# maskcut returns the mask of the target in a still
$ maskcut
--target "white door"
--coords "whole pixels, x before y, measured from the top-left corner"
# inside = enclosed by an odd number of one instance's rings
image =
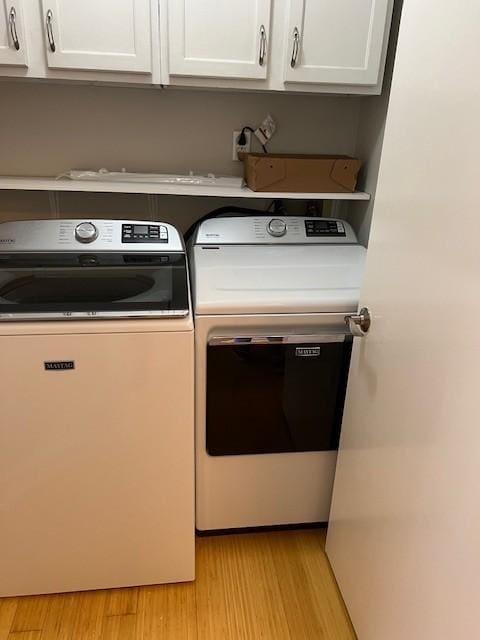
[[[150,0],[83,0],[76,2],[69,0],[42,0],[45,41],[48,66],[52,68],[146,73],[151,73],[151,27]]]
[[[211,0],[169,0],[168,5],[169,60],[169,75],[226,78],[265,79],[267,75],[269,44],[270,10],[271,0],[236,0],[228,2],[215,2]]]
[[[23,10],[22,0],[4,0],[0,6],[0,68],[2,65],[17,66],[27,66],[27,52],[24,25]]]
[[[455,3],[432,0],[404,0],[374,214],[374,222],[361,301],[373,313],[372,325],[368,336],[355,342],[327,544],[327,552],[360,640],[465,640],[478,637],[480,506],[480,211],[478,190],[480,123],[480,2]]]
[[[375,85],[379,82],[383,64],[382,52],[384,47],[385,35],[389,28],[393,2],[389,0],[290,0],[290,5],[285,46],[285,82],[367,85]]]

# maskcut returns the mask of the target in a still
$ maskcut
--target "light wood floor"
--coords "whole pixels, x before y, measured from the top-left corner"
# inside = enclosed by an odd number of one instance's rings
[[[355,640],[354,634],[324,552],[325,534],[324,530],[304,530],[199,538],[197,542],[197,578],[195,583],[31,597],[0,599],[0,640],[300,640]]]

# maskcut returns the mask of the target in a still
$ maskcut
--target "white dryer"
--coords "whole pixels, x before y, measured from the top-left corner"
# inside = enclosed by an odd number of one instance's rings
[[[345,221],[328,218],[277,217],[258,216],[213,218],[200,223],[190,250],[196,333],[196,525],[199,531],[328,521],[328,517],[351,350],[352,338],[344,317],[357,311],[366,250],[358,244],[352,228]]]
[[[193,380],[194,340],[184,245],[176,229],[169,224],[122,220],[43,220],[0,224],[0,549],[0,596],[72,591],[189,580],[194,579],[194,401]]]

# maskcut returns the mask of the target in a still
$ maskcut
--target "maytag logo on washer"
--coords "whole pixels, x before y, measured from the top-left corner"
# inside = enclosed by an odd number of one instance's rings
[[[295,355],[298,357],[316,357],[320,356],[321,352],[321,347],[319,346],[316,346],[312,347],[296,347],[295,351]]]
[[[44,366],[45,370],[50,371],[66,370],[70,370],[75,369],[75,365],[74,361],[45,361]]]
[[[0,238],[0,243],[7,244],[12,244],[16,242],[16,240],[11,238]]]

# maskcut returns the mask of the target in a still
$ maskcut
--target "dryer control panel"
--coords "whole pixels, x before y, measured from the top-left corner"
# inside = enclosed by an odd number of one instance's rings
[[[223,217],[207,219],[200,224],[196,232],[195,245],[226,245],[273,244],[278,245],[343,244],[357,244],[357,238],[351,226],[343,220],[332,218],[289,216],[249,216]]]

